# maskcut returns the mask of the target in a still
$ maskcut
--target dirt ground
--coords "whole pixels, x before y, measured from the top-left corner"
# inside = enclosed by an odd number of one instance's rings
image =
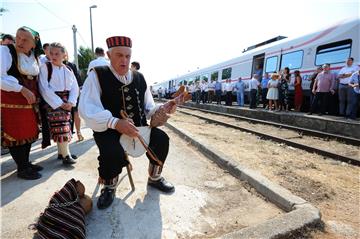
[[[182,128],[203,141],[247,167],[258,171],[271,180],[286,188],[296,195],[300,196],[321,210],[322,219],[325,224],[324,229],[311,234],[310,237],[316,239],[359,238],[360,218],[359,200],[360,198],[360,185],[359,178],[360,168],[355,166],[350,165],[329,159],[284,145],[270,141],[261,140],[256,136],[236,130],[213,124],[208,124],[203,120],[179,113],[175,113],[168,122],[181,129]],[[348,151],[353,151],[352,156],[358,156],[360,151],[360,147],[350,146],[335,142],[333,146],[326,146],[335,149],[340,147]],[[323,141],[324,146],[327,142]]]

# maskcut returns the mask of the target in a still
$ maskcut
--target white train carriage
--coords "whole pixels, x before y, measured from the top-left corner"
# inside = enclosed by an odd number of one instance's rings
[[[198,80],[219,80],[223,82],[227,79],[231,79],[234,83],[238,77],[248,81],[256,71],[257,66],[262,69],[262,73],[271,73],[279,71],[285,67],[290,67],[291,74],[296,70],[299,70],[303,79],[302,85],[306,95],[308,95],[310,82],[309,77],[315,72],[317,67],[325,63],[330,63],[332,71],[336,73],[345,64],[345,60],[349,57],[353,57],[356,63],[360,61],[360,44],[359,40],[360,32],[360,19],[354,19],[352,20],[345,20],[323,30],[312,33],[298,38],[290,39],[280,36],[250,47],[242,53],[239,57],[205,68],[186,74],[174,79],[169,80],[157,85],[168,88],[172,86],[185,85]],[[294,78],[292,74],[290,89],[292,91]]]

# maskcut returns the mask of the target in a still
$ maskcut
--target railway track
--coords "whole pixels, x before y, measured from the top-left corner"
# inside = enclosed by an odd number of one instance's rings
[[[267,133],[252,129],[248,127],[239,126],[231,123],[228,123],[214,119],[216,117],[211,117],[194,113],[195,112],[188,112],[180,109],[176,110],[180,113],[199,118],[213,124],[216,124],[231,128],[256,135],[262,139],[266,140],[270,140],[290,146],[296,148],[304,150],[311,153],[315,153],[322,156],[332,158],[332,159],[348,163],[353,165],[360,166],[360,160],[356,158],[343,155],[337,153],[311,146],[281,137]],[[325,133],[320,132],[296,127],[260,120],[234,115],[215,112],[184,106],[182,107],[193,110],[197,110],[209,114],[213,114],[222,116],[231,117],[240,120],[244,120],[253,122],[258,123],[270,125],[296,131],[305,134],[315,136],[313,135],[327,138],[331,138],[356,145],[360,145],[359,140],[347,137]]]
[[[206,113],[218,115],[234,118],[234,119],[259,124],[269,125],[274,126],[279,128],[292,130],[297,132],[301,135],[306,135],[320,137],[326,140],[327,139],[332,139],[345,143],[357,146],[360,146],[360,139],[345,136],[341,135],[328,133],[321,131],[314,130],[305,128],[288,125],[274,122],[270,121],[256,119],[232,114],[224,113],[213,111],[182,105],[181,104],[180,108],[191,109],[189,110],[194,110]]]

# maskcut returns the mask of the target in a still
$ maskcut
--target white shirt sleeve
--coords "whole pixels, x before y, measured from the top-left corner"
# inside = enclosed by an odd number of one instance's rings
[[[73,72],[70,72],[70,73],[72,80],[71,79],[72,83],[71,88],[69,94],[69,98],[68,102],[72,104],[74,106],[76,105],[78,96],[79,94],[79,88],[76,77],[75,76]]]
[[[145,114],[147,119],[150,119],[153,114],[157,111],[162,104],[158,104],[156,105],[154,101],[149,87],[148,86],[145,92],[144,101],[144,108]]]
[[[1,62],[0,60],[1,74],[1,90],[7,91],[20,92],[23,86],[19,84],[18,80],[14,77],[7,74],[7,72],[10,68],[12,64],[12,56],[11,56],[9,48],[6,46],[0,46]]]
[[[359,73],[358,72],[354,72],[352,75],[349,83],[354,84],[358,85],[356,84],[358,84],[358,79]]]
[[[103,132],[110,128],[114,129],[116,124],[119,119],[112,116],[112,114],[109,110],[105,110],[100,99],[101,95],[101,89],[95,72],[91,71],[86,79],[81,92],[79,103],[79,112],[88,127],[97,132]]]
[[[343,69],[342,67],[338,73],[338,75],[344,74],[345,70],[345,67],[343,67]]]
[[[89,63],[88,67],[87,74],[88,76],[91,69],[92,69],[94,64],[94,60],[93,60]]]
[[[64,103],[62,99],[57,95],[55,93],[50,87],[50,85],[48,81],[48,72],[46,64],[45,64],[40,67],[39,83],[39,89],[40,93],[44,99],[52,108],[52,109],[56,109],[58,108]]]

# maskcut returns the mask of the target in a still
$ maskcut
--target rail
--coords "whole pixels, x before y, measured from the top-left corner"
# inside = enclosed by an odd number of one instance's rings
[[[315,136],[327,139],[334,139],[338,141],[347,143],[352,145],[359,146],[360,146],[360,139],[355,138],[346,136],[319,131],[300,127],[283,124],[270,121],[256,119],[232,114],[224,113],[208,110],[193,107],[182,105],[181,108],[185,108],[187,109],[200,111],[205,113],[209,113],[219,115],[233,118],[254,123],[263,124],[274,126],[281,128],[293,130],[298,132],[303,135],[306,135]]]
[[[340,161],[348,163],[353,165],[360,166],[360,160],[350,157],[331,152],[314,147],[299,143],[286,139],[272,135],[261,132],[251,129],[244,127],[242,127],[228,123],[223,122],[196,114],[188,112],[183,111],[178,108],[178,112],[199,118],[208,122],[218,124],[227,127],[233,128],[242,131],[251,133],[256,135],[263,139],[272,140],[276,142],[283,143],[289,146],[307,151],[307,152],[314,153]],[[218,112],[209,112],[214,114],[219,114]],[[229,116],[228,114],[219,113],[222,115]],[[187,108],[193,108],[191,107],[184,107]],[[260,120],[255,120],[258,121]]]

